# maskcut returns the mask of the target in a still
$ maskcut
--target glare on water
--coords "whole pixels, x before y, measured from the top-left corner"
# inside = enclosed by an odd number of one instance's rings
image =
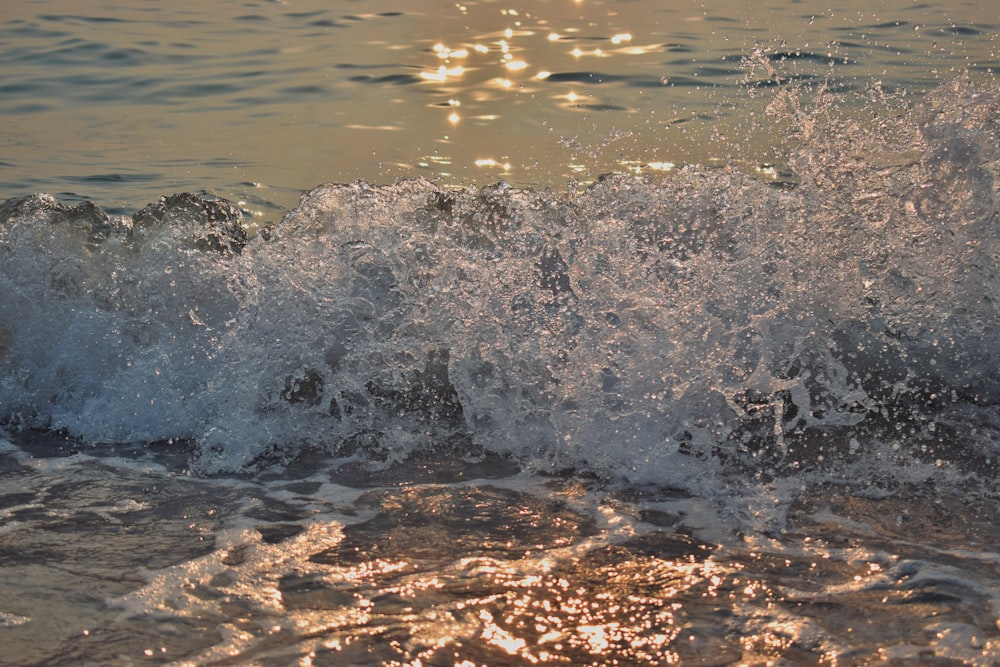
[[[0,166],[0,192],[7,197],[38,191],[75,193],[112,208],[136,209],[171,190],[209,190],[272,220],[294,204],[299,192],[321,182],[427,177],[449,187],[500,180],[516,184],[563,189],[568,178],[584,183],[607,171],[658,172],[658,165],[743,163],[749,166],[779,160],[785,147],[782,131],[762,118],[767,96],[751,94],[784,81],[827,82],[839,89],[860,89],[873,80],[918,94],[963,72],[982,75],[996,63],[995,20],[974,3],[913,8],[907,1],[873,8],[862,3],[836,9],[734,2],[703,5],[554,0],[521,7],[495,2],[425,2],[402,7],[387,0],[366,3],[362,14],[355,5],[300,0],[284,2],[173,3],[169,6],[60,2],[18,4],[2,18],[4,83],[0,104],[6,146]],[[777,71],[759,66],[774,61]]]
[[[996,531],[989,524],[993,506],[954,496],[926,497],[916,489],[884,501],[847,496],[835,488],[801,497],[781,535],[743,535],[719,516],[710,501],[678,494],[639,494],[599,491],[573,480],[538,479],[497,468],[478,480],[458,481],[468,466],[375,474],[359,487],[346,474],[311,463],[307,475],[285,473],[253,480],[195,480],[147,459],[75,457],[30,459],[8,445],[3,452],[4,534],[0,664],[149,664],[456,665],[553,664],[592,665],[865,664],[871,663],[990,664],[998,658]],[[917,532],[934,538],[933,542],[912,538]]]

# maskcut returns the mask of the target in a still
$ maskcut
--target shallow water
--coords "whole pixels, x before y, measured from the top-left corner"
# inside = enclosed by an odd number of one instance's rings
[[[822,8],[715,3],[711,9],[634,2],[446,3],[263,2],[87,4],[55,0],[7,7],[0,28],[2,142],[0,210],[0,582],[0,664],[517,665],[521,664],[992,665],[1000,663],[997,507],[1000,452],[1000,90],[994,78],[1000,17],[979,4]]]
[[[638,664],[991,665],[1000,659],[998,540],[995,499],[925,486],[814,489],[795,500],[780,531],[746,534],[743,520],[726,514],[726,502],[677,492],[620,490],[574,478],[526,475],[504,460],[427,459],[372,475],[310,459],[248,479],[190,477],[165,450],[70,452],[72,441],[35,435],[3,444],[2,650],[0,665],[112,664],[399,665]]]

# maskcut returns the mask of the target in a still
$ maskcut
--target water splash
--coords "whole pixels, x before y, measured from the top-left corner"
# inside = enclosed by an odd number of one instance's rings
[[[449,191],[419,179],[380,187],[361,182],[316,187],[272,229],[247,240],[239,211],[222,201],[188,196],[166,198],[128,219],[110,217],[91,203],[69,208],[43,195],[8,201],[0,210],[0,368],[0,415],[16,427],[60,429],[88,441],[125,441],[195,440],[197,469],[206,472],[252,468],[309,448],[386,465],[439,446],[512,455],[527,466],[698,490],[726,471],[766,477],[864,460],[885,467],[893,460],[992,465],[1000,384],[996,378],[998,217],[996,196],[998,88],[979,88],[961,80],[932,93],[916,107],[873,86],[860,115],[842,110],[839,96],[821,90],[807,102],[793,91],[780,92],[771,106],[776,126],[793,126],[798,145],[787,161],[796,178],[776,186],[733,169],[681,168],[662,180],[609,174],[582,193],[537,192],[504,185]]]

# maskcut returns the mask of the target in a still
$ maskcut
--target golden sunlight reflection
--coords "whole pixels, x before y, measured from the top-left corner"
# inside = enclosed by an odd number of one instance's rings
[[[425,41],[417,75],[431,101],[425,106],[441,111],[440,133],[448,132],[453,169],[449,172],[460,184],[463,172],[475,182],[480,169],[502,170],[501,175],[528,182],[548,179],[535,172],[541,164],[536,156],[524,154],[501,159],[470,156],[473,150],[503,150],[507,143],[503,138],[514,126],[529,126],[517,139],[558,155],[561,137],[552,133],[552,114],[571,112],[575,115],[558,124],[562,133],[569,133],[590,114],[622,115],[635,113],[638,108],[608,101],[602,83],[620,81],[629,69],[628,59],[661,55],[664,47],[648,32],[642,33],[637,25],[627,25],[620,9],[594,7],[596,14],[583,16],[579,7],[500,8],[474,3],[454,5],[462,21],[441,20],[435,27],[434,39]],[[586,175],[600,162],[601,148],[590,148],[586,166],[572,157],[556,158],[564,175]],[[621,61],[603,77],[584,69],[580,62],[595,58]],[[652,165],[644,170],[653,173],[667,171]],[[416,163],[430,168],[430,161],[425,157]],[[608,161],[603,171],[613,168],[617,161]],[[606,12],[600,24],[594,18]]]
[[[173,634],[139,649],[191,664],[256,661],[269,664],[529,664],[708,664],[768,664],[805,658],[812,664],[837,664],[840,647],[833,639],[841,624],[825,611],[828,599],[883,606],[896,573],[893,557],[866,549],[833,549],[806,536],[787,546],[762,537],[718,546],[645,520],[573,484],[559,490],[524,492],[497,486],[412,485],[400,488],[367,490],[338,504],[347,523],[311,517],[302,523],[242,528],[216,535],[217,549],[203,556],[149,574],[148,584],[115,603],[128,623],[161,623],[163,618],[215,643],[196,645],[183,654]],[[800,579],[800,588],[782,585],[789,576]],[[904,588],[894,599],[899,603],[913,592]]]
[[[454,78],[459,78],[464,74],[465,70],[462,66],[448,67],[443,65],[432,71],[423,71],[420,75],[422,79],[429,81],[444,82]]]
[[[525,649],[527,642],[523,639],[516,637],[506,630],[501,627],[495,622],[493,614],[483,609],[479,614],[479,618],[483,623],[482,636],[487,642],[498,646],[510,655],[518,655]]]
[[[452,50],[440,43],[437,43],[431,48],[439,58],[443,59],[460,58],[464,58],[468,56],[468,50],[464,48],[460,49]]]
[[[197,626],[225,616],[229,624],[215,645],[204,649],[193,665],[236,656],[263,655],[295,645],[303,655],[316,656],[319,650],[347,654],[353,645],[379,644],[408,664],[462,664],[465,658],[513,658],[524,664],[558,663],[589,664],[596,659],[659,664],[677,663],[693,630],[685,620],[685,601],[712,601],[721,592],[753,589],[752,598],[765,594],[762,583],[722,567],[711,558],[713,548],[684,537],[664,536],[665,542],[636,543],[632,548],[606,541],[586,518],[554,501],[490,489],[474,490],[417,487],[378,495],[377,517],[351,525],[316,521],[277,543],[268,543],[255,530],[239,530],[222,539],[215,553],[156,573],[145,587],[127,597],[122,605],[139,619],[152,612],[186,617],[185,622]],[[604,506],[603,529],[637,541],[628,518]],[[508,533],[499,544],[483,545],[499,531]],[[385,532],[387,525],[397,526],[391,535]]]
[[[500,168],[505,172],[509,172],[511,168],[511,164],[508,162],[501,162],[492,158],[483,158],[475,160],[475,166],[480,167]]]
[[[697,590],[701,599],[713,598],[726,577],[713,561],[692,558],[673,560],[623,553],[608,547],[588,554],[569,568],[539,575],[519,575],[525,563],[491,569],[493,586],[506,591],[487,608],[479,608],[480,638],[529,664],[539,664],[561,657],[560,662],[576,658],[591,660],[598,657],[657,664],[676,664],[681,658],[675,646],[682,634],[692,632],[680,619],[685,606],[674,599]]]
[[[664,174],[674,172],[679,168],[675,163],[667,161],[653,161],[647,162],[631,160],[620,160],[618,163],[622,170],[639,175],[653,173]]]

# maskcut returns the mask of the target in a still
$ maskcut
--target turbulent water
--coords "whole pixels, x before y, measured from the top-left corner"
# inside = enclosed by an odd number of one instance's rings
[[[873,88],[874,125],[846,117],[822,93],[806,105],[793,93],[777,96],[772,111],[797,118],[801,143],[778,185],[728,169],[684,169],[664,181],[610,174],[581,193],[536,192],[503,185],[447,191],[425,181],[319,186],[273,227],[249,238],[239,209],[221,200],[174,194],[127,218],[34,194],[2,205],[0,408],[10,434],[4,458],[4,632],[11,636],[9,663],[172,660],[185,664],[329,664],[672,663],[722,664],[773,657],[796,663],[857,664],[871,659],[994,664],[997,650],[995,530],[983,531],[994,508],[997,414],[998,89],[956,81],[911,108]],[[64,603],[16,596],[25,573],[73,596]],[[930,545],[906,537],[951,515],[962,519]],[[192,473],[253,473],[253,478],[192,479]]]
[[[962,77],[918,99],[897,87],[781,83],[771,52],[745,59],[744,93],[767,112],[751,128],[770,127],[790,149],[779,166],[679,166],[660,176],[614,173],[558,191],[497,184],[456,188],[413,177],[382,186],[363,181],[316,186],[273,226],[246,219],[245,206],[202,194],[169,194],[133,214],[35,193],[0,203],[0,606],[0,664],[371,665],[635,664],[992,665],[1000,661],[1000,536],[995,527],[1000,426],[1000,198],[1000,87]]]
[[[316,460],[249,479],[198,479],[182,475],[166,449],[90,449],[74,455],[61,438],[32,437],[0,451],[3,499],[1,664],[10,665],[508,665],[541,664],[596,665],[864,665],[993,665],[1000,657],[996,503],[978,496],[913,486],[845,494],[840,487],[817,489],[794,503],[780,533],[740,532],[711,499],[676,493],[596,490],[578,479],[529,476],[497,461],[449,462],[438,457],[414,461],[405,469],[379,474],[332,470]]]
[[[704,491],[724,469],[770,476],[798,468],[884,470],[898,462],[948,462],[983,473],[993,466],[997,374],[997,90],[958,82],[935,92],[910,112],[887,98],[871,102],[886,118],[872,126],[839,117],[819,100],[806,110],[792,94],[775,99],[775,112],[800,115],[802,145],[789,162],[795,178],[778,187],[728,169],[683,171],[661,182],[611,174],[580,194],[524,191],[501,184],[448,192],[424,181],[319,186],[275,226],[248,240],[239,210],[225,202],[181,195],[164,198],[130,218],[110,217],[91,204],[68,207],[42,195],[4,203],[0,310],[18,315],[4,322],[0,411],[13,427],[52,429],[94,442],[191,441],[196,449],[193,467],[203,473],[252,469],[310,448],[390,463],[441,445],[508,456],[536,470],[582,472],[630,482]]]

